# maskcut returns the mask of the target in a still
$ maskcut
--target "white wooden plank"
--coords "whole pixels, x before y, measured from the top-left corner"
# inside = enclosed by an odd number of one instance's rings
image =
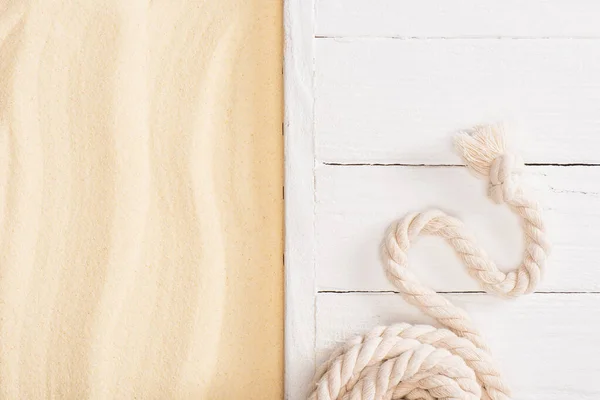
[[[526,1],[516,0],[428,0],[412,1],[386,0],[318,0],[317,5],[317,36],[386,36],[399,37],[432,36],[436,37],[493,36],[526,37],[579,37],[600,36],[600,25],[598,21],[600,14],[600,3],[594,0],[530,0]]]
[[[522,144],[523,154],[527,162],[599,163],[600,157],[600,40],[417,40],[373,39],[341,40],[323,39],[316,42],[316,99],[315,110],[317,159],[327,162],[356,163],[419,163],[438,164],[459,163],[458,158],[448,151],[451,133],[477,123],[501,120],[519,123],[519,127],[529,131]]]
[[[409,212],[421,211],[434,207],[460,218],[476,237],[481,245],[503,270],[512,269],[521,259],[523,238],[518,219],[504,206],[497,206],[486,197],[486,182],[472,176],[462,167],[347,166],[322,166],[317,169],[316,248],[317,285],[319,290],[394,290],[385,277],[379,255],[379,245],[388,226]],[[542,204],[553,248],[546,275],[539,289],[543,291],[600,291],[600,270],[597,265],[600,258],[598,228],[600,224],[600,167],[528,167],[525,177],[534,195]],[[468,274],[449,246],[440,239],[423,237],[416,242],[409,255],[411,265],[424,282],[439,291],[460,291],[481,290]]]
[[[537,294],[523,297],[515,301],[503,301],[487,295],[464,294],[447,296],[456,304],[465,308],[485,336],[502,371],[513,392],[515,399],[544,400],[584,400],[600,398],[600,365],[597,361],[600,357],[600,326],[598,318],[594,317],[600,307],[600,296],[587,294]],[[395,294],[318,294],[317,339],[318,358],[321,362],[335,346],[357,334],[363,334],[378,325],[387,325],[400,322],[432,324],[430,320]]]
[[[312,379],[315,363],[315,293],[314,270],[314,142],[313,122],[314,108],[313,82],[314,70],[313,42],[314,30],[313,0],[286,0],[284,8],[285,44],[284,52],[285,116],[285,199],[286,203],[285,220],[286,227],[285,242],[285,293],[286,301],[285,324],[285,400],[303,400],[307,398],[309,389],[306,383]]]

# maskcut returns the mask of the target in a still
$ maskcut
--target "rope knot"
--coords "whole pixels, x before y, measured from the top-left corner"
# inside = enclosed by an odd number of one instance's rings
[[[456,137],[455,142],[456,147],[469,169],[481,178],[489,180],[489,196],[495,203],[512,203],[520,191],[519,176],[524,168],[523,160],[519,156],[507,151],[504,128],[502,125],[480,125],[467,132],[463,132]]]
[[[519,176],[522,172],[524,168],[522,157],[508,153],[500,156],[493,160],[490,166],[489,173],[489,195],[492,200],[499,204],[506,202],[511,202],[515,197],[519,190]]]

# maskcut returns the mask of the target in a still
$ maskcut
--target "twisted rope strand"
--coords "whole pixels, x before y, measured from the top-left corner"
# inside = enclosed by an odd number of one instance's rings
[[[524,167],[520,157],[506,152],[503,127],[495,125],[475,127],[472,132],[460,134],[456,140],[456,146],[470,170],[481,177],[489,179],[489,196],[496,203],[505,203],[521,218],[526,244],[522,263],[518,268],[507,273],[502,272],[466,231],[461,221],[437,210],[409,214],[388,230],[382,245],[382,253],[386,274],[407,302],[414,305],[448,329],[439,329],[425,325],[398,324],[387,327],[378,327],[363,336],[355,337],[333,352],[329,359],[317,371],[315,388],[309,400],[330,400],[451,399],[470,400],[475,399],[508,400],[510,393],[493,361],[486,343],[466,312],[420,282],[409,268],[407,254],[412,242],[420,235],[435,235],[443,238],[452,246],[472,277],[489,293],[510,298],[532,292],[540,280],[549,248],[538,204],[526,196],[518,178]]]

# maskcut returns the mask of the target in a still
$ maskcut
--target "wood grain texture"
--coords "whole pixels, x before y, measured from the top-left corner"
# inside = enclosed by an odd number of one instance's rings
[[[318,39],[316,47],[315,119],[317,159],[326,162],[355,163],[406,163],[445,164],[458,163],[459,159],[447,150],[451,133],[477,123],[502,120],[518,124],[517,128],[528,131],[519,146],[527,162],[544,163],[600,163],[600,116],[600,40],[404,40],[388,39],[346,40]]]
[[[314,64],[313,57],[313,33],[314,25],[313,0],[287,0],[284,7],[285,47],[284,69],[285,75],[285,114],[284,125],[285,147],[285,196],[286,201],[285,214],[285,292],[286,302],[285,325],[285,400],[303,400],[307,398],[315,364],[315,319],[314,296],[315,292],[314,273],[314,156],[313,110],[314,106],[313,83]]]
[[[596,314],[600,304],[600,296],[585,294],[535,294],[513,301],[503,301],[484,294],[454,294],[447,297],[452,301],[466,310],[483,333],[516,399],[540,400],[593,399],[600,397],[600,365],[596,362],[600,355],[600,325],[591,322],[590,316]],[[415,308],[407,304],[396,294],[351,294],[339,295],[319,294],[317,298],[317,346],[318,360],[322,362],[336,345],[358,334],[364,334],[376,326],[403,322],[433,324],[431,320],[424,316]]]
[[[381,36],[402,37],[406,36],[461,37],[501,36],[518,37],[600,37],[600,25],[597,20],[600,13],[600,3],[593,0],[530,0],[526,1],[512,0],[450,0],[446,1],[430,0],[408,2],[395,0],[318,0],[316,10],[318,36]]]
[[[523,238],[518,219],[507,207],[496,205],[487,198],[485,183],[471,175],[463,167],[323,166],[317,169],[316,251],[317,286],[319,290],[394,290],[385,276],[380,259],[379,247],[388,226],[409,212],[438,208],[461,219],[491,257],[505,270],[513,269],[522,258]],[[597,229],[600,224],[600,167],[528,167],[525,178],[530,184],[533,194],[542,204],[553,248],[546,276],[538,290],[547,291],[600,291],[600,270],[591,267],[600,257]],[[450,247],[438,238],[422,237],[416,242],[409,253],[410,264],[419,276],[437,291],[461,291],[482,290],[471,278]]]

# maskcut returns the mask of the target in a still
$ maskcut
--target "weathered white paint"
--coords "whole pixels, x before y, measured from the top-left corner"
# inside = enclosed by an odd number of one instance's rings
[[[450,300],[465,308],[485,336],[498,363],[513,391],[514,399],[542,400],[587,399],[600,399],[600,365],[597,361],[600,357],[600,325],[596,316],[600,307],[600,296],[589,294],[535,294],[523,297],[515,301],[500,300],[484,294],[448,294]],[[334,346],[357,334],[363,334],[378,325],[387,325],[400,322],[433,324],[431,320],[425,317],[415,308],[407,304],[396,294],[321,294],[317,297],[317,345],[318,361],[322,361]]]
[[[522,258],[523,236],[518,220],[507,207],[494,204],[486,197],[486,183],[472,176],[464,167],[334,166],[322,166],[317,169],[316,244],[317,286],[319,290],[392,290],[381,265],[379,249],[385,231],[390,224],[409,212],[438,208],[461,219],[492,258],[502,267],[513,269]],[[527,168],[524,178],[531,183],[533,196],[541,201],[553,246],[547,273],[539,289],[543,291],[600,291],[600,268],[595,267],[600,257],[600,238],[597,231],[600,226],[600,167],[576,167],[536,166]],[[421,237],[409,252],[410,264],[421,278],[438,291],[481,290],[468,274],[449,246],[440,239]]]
[[[316,153],[319,160],[327,162],[358,163],[410,163],[443,164],[460,162],[447,148],[451,133],[477,123],[501,120],[516,122],[528,132],[521,146],[526,161],[562,163],[579,162],[600,163],[600,40],[573,40],[567,39],[545,40],[469,40],[317,39],[316,44],[316,76],[315,89]]]
[[[285,400],[303,400],[307,398],[315,364],[315,323],[314,244],[314,176],[313,94],[313,44],[314,20],[312,0],[286,0],[284,12],[285,36],[285,120],[284,124],[285,144],[285,223],[286,227],[285,242],[285,289],[286,303],[285,326]]]
[[[316,4],[317,25],[316,34],[320,36],[338,36],[445,37],[479,37],[483,36],[524,37],[600,37],[600,25],[598,21],[600,14],[600,2],[593,0],[465,0],[428,0],[410,1],[388,0],[318,0]]]

